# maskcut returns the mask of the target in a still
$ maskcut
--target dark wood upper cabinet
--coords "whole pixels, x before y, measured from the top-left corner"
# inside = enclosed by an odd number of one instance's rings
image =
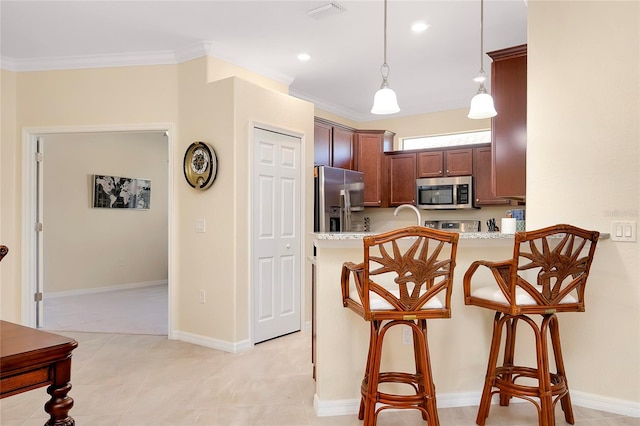
[[[354,131],[338,127],[333,127],[333,138],[332,151],[333,167],[355,170],[354,163],[355,165],[354,156]]]
[[[417,178],[441,177],[443,175],[444,165],[444,160],[443,151],[431,151],[427,152],[421,152],[417,153]]]
[[[492,179],[492,151],[491,146],[484,146],[482,147],[474,148],[474,159],[473,163],[474,171],[473,172],[475,189],[474,188],[475,206],[492,205],[502,205],[511,203],[506,199],[496,197],[493,190]]]
[[[435,151],[426,151],[417,153],[417,177],[420,178],[456,176],[468,176],[473,174],[473,150],[470,148],[462,149],[446,149]]]
[[[332,126],[323,122],[316,121],[314,125],[314,164],[317,165],[332,166],[331,154]]]
[[[493,168],[493,180],[495,196],[516,199],[524,199],[526,195],[526,135],[527,93],[527,46],[523,45],[487,53],[492,59],[491,90],[497,114],[492,120]]]
[[[382,131],[356,131],[356,164],[357,170],[364,173],[365,192],[364,199],[364,206],[377,207],[383,206],[383,196],[386,197],[385,174],[383,173],[384,157],[383,153],[391,150],[393,142],[394,132]]]
[[[385,156],[387,164],[388,176],[388,202],[389,206],[398,206],[404,204],[415,204],[416,190],[416,153],[397,153],[395,154]]]
[[[355,130],[343,126],[320,119],[316,119],[314,125],[314,164],[355,170],[355,161],[354,148],[355,140],[354,136]]]

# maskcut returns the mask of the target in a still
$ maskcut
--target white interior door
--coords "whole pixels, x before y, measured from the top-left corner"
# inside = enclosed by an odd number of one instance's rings
[[[301,257],[302,253],[301,224],[301,184],[302,180],[301,157],[301,139],[296,137],[262,129],[254,128],[254,155],[252,193],[252,284],[254,344],[302,329],[301,328]]]
[[[36,179],[37,183],[36,196],[36,221],[35,225],[36,239],[36,254],[37,258],[36,269],[36,290],[34,295],[34,299],[36,314],[36,327],[41,328],[44,324],[44,308],[43,304],[44,282],[44,237],[43,214],[44,203],[43,199],[44,189],[44,165],[43,161],[44,155],[44,147],[42,137],[38,137],[36,141],[36,154],[35,158],[36,166]]]

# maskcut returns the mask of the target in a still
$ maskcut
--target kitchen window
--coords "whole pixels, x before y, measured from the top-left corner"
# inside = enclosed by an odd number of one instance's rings
[[[484,131],[479,131],[440,135],[404,138],[402,140],[402,150],[408,150],[434,148],[445,148],[465,145],[484,144],[491,142],[491,130],[482,130]]]

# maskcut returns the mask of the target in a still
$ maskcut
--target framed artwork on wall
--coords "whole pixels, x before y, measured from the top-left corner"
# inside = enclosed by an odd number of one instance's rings
[[[151,181],[147,179],[120,177],[105,175],[93,175],[93,201],[92,206],[95,208],[114,208],[137,209],[146,210],[150,209],[150,201]]]

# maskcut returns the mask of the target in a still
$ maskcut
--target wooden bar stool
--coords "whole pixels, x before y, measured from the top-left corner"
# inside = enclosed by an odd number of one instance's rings
[[[498,262],[474,261],[466,272],[463,280],[465,304],[478,306],[496,311],[494,319],[493,334],[485,382],[476,421],[477,425],[483,425],[489,413],[492,395],[499,393],[500,406],[508,406],[511,398],[516,397],[530,401],[536,406],[540,426],[555,426],[554,407],[559,400],[567,422],[574,425],[574,419],[561,349],[557,312],[583,312],[585,287],[599,235],[597,231],[589,231],[565,224],[533,231],[515,233],[513,259]],[[528,325],[534,333],[537,363],[535,367],[517,365],[515,360],[516,332],[519,322]],[[471,279],[481,265],[490,269],[496,284],[471,287]],[[556,372],[551,372],[549,362],[549,350],[553,350]],[[503,330],[505,335],[502,365],[497,365],[502,343]],[[539,314],[542,318],[539,325],[533,318]]]
[[[429,426],[439,425],[436,402],[436,395],[432,377],[427,340],[427,318],[450,318],[450,301],[458,240],[459,234],[414,226],[364,238],[364,262],[359,264],[344,262],[341,281],[343,305],[370,322],[370,342],[364,377],[361,387],[361,401],[358,419],[364,419],[364,426],[375,425],[378,414],[385,409],[418,409]],[[415,363],[415,373],[403,372],[380,372],[384,336],[393,326],[406,326],[412,328]],[[393,394],[380,391],[379,385],[383,383],[398,383],[406,386],[410,390],[405,394]]]

